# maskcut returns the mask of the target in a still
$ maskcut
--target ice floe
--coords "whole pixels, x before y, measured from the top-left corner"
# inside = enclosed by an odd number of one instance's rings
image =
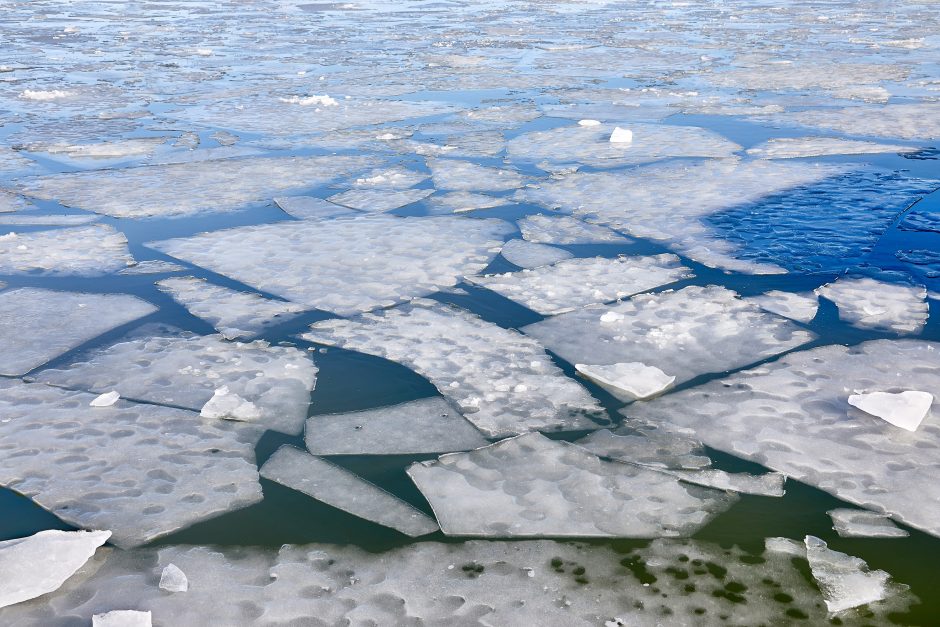
[[[188,579],[183,571],[174,564],[170,563],[162,570],[159,585],[160,589],[173,593],[184,592],[188,591]]]
[[[116,391],[109,391],[111,392],[106,392],[92,399],[89,405],[93,407],[109,407],[115,404],[120,398],[120,394]]]
[[[856,327],[888,330],[900,333],[916,333],[924,326],[928,317],[927,291],[925,287],[907,284],[889,283],[869,277],[842,277],[817,289],[816,293],[832,302],[838,307],[840,319]]]
[[[814,294],[793,293],[776,290],[771,290],[761,295],[748,298],[763,310],[804,323],[809,323],[815,318],[819,307],[818,297]]]
[[[96,222],[99,218],[98,216],[86,214],[65,214],[53,215],[31,214],[24,214],[22,215],[0,216],[0,225],[19,226],[19,225],[38,226],[78,226]],[[0,203],[2,203],[3,196],[0,192]],[[0,212],[2,212],[2,207],[0,207]]]
[[[879,570],[871,571],[863,560],[828,548],[825,542],[813,536],[806,536],[805,540],[807,560],[812,574],[820,588],[829,611],[835,613],[882,600],[889,594],[888,582],[890,578],[886,572]]]
[[[428,164],[431,171],[435,187],[441,190],[474,191],[499,191],[515,189],[521,187],[524,182],[523,176],[514,171],[483,166],[468,162],[454,159],[432,159]]]
[[[92,620],[92,627],[151,627],[152,623],[152,613],[149,611],[127,610],[113,610],[106,613],[93,615]]]
[[[274,197],[275,204],[286,213],[298,219],[326,219],[344,216],[352,216],[359,215],[358,211],[346,207],[340,206],[320,198],[308,196],[293,196],[289,197]]]
[[[908,537],[909,533],[892,522],[886,514],[866,510],[843,508],[838,508],[827,512],[833,523],[833,527],[840,537],[896,538]]]
[[[804,126],[835,130],[852,135],[907,139],[911,140],[940,138],[940,103],[920,102],[908,104],[889,104],[882,107],[850,107],[834,109],[810,110],[787,114],[780,117],[790,123],[795,122]]]
[[[662,393],[674,384],[676,377],[667,374],[658,368],[638,362],[625,362],[608,365],[575,364],[576,371],[596,383],[616,397],[623,401],[646,400]]]
[[[747,150],[747,154],[764,159],[781,159],[850,154],[904,153],[917,151],[916,147],[824,137],[795,137],[793,138],[774,138]]]
[[[596,416],[601,409],[584,388],[564,375],[536,341],[519,333],[487,322],[463,310],[431,302],[418,301],[413,304],[364,316],[358,320],[330,320],[314,324],[304,339],[380,356],[406,365],[429,379],[445,397],[453,401],[469,421],[486,434],[494,437],[517,434],[535,430],[573,430],[597,426],[587,416]]]
[[[880,418],[891,424],[911,432],[915,431],[927,415],[933,402],[933,395],[927,392],[907,390],[898,393],[874,392],[850,395],[847,400],[849,404],[867,413]]]
[[[428,199],[428,203],[433,207],[434,213],[463,213],[471,211],[487,209],[501,206],[512,203],[511,198],[497,197],[465,191],[456,191],[443,194],[435,194]]]
[[[395,166],[390,168],[378,169],[364,174],[352,180],[352,187],[359,188],[404,189],[412,187],[426,180],[429,175],[400,166]]]
[[[410,537],[417,537],[438,531],[437,523],[421,511],[350,472],[327,461],[290,446],[282,446],[263,465],[260,472],[262,477],[298,491],[338,509],[380,525],[394,529]]]
[[[702,443],[690,438],[679,435],[654,431],[645,434],[635,433],[627,434],[615,433],[603,428],[575,442],[576,444],[598,455],[620,461],[634,463],[654,468],[682,470],[699,470],[711,466],[711,459],[705,454]]]
[[[186,269],[184,266],[171,262],[163,260],[145,260],[139,262],[132,266],[122,269],[118,274],[131,276],[138,275],[157,274],[181,271]]]
[[[148,244],[157,250],[238,280],[255,288],[303,305],[345,315],[391,305],[455,285],[460,277],[477,273],[488,265],[512,227],[508,223],[497,220],[469,220],[453,217],[402,218],[391,216],[365,216],[360,218],[324,221],[285,222],[237,228]],[[243,254],[244,249],[257,254]],[[259,264],[259,254],[265,261]]]
[[[382,189],[366,189],[353,189],[331,196],[327,200],[337,205],[367,212],[385,212],[408,205],[423,199],[434,193],[434,189],[406,189],[402,190]]]
[[[525,216],[517,222],[524,240],[536,243],[557,244],[592,244],[613,243],[620,244],[629,242],[629,239],[605,227],[584,222],[573,217],[564,215],[550,216],[539,214]]]
[[[529,269],[552,264],[567,259],[571,259],[574,255],[568,251],[555,247],[531,242],[521,239],[512,239],[504,244],[500,253],[506,260],[521,268]]]
[[[0,274],[22,274],[52,276],[71,276],[92,277],[115,272],[136,263],[128,250],[126,236],[105,224],[84,227],[57,229],[20,233],[11,232],[0,237]]]

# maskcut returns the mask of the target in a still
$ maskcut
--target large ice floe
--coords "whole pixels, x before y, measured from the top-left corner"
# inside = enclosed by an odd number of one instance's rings
[[[909,432],[848,404],[852,394],[913,390],[940,393],[940,344],[911,340],[877,340],[850,347],[833,345],[792,353],[765,365],[645,403],[633,404],[623,411],[633,421],[691,435],[709,446],[752,460],[860,506],[887,513],[901,521],[935,535],[940,535],[938,488],[932,473],[939,468],[936,452],[940,443],[940,409],[933,405],[916,432]]]
[[[812,293],[795,293],[776,290],[771,290],[760,295],[748,299],[766,311],[804,323],[809,323],[816,317],[819,306],[818,297]]]
[[[439,526],[432,518],[403,501],[352,473],[327,461],[290,446],[282,446],[263,465],[260,472],[262,477],[303,493],[326,504],[377,524],[394,529],[410,537],[417,537],[436,532]]]
[[[120,401],[109,407],[89,406],[96,395],[16,380],[0,380],[0,485],[25,495],[69,524],[90,529],[110,529],[113,543],[122,547],[135,546],[210,517],[260,501],[262,497],[251,444],[238,440],[234,431],[200,417],[198,413],[169,407]]]
[[[902,153],[915,152],[918,148],[896,144],[886,144],[827,137],[801,137],[797,138],[774,138],[747,150],[747,154],[764,159],[782,159],[834,155],[893,153]]]
[[[44,370],[35,375],[37,381],[98,393],[115,390],[124,398],[190,409],[214,417],[239,421],[250,420],[250,424],[242,425],[246,430],[260,434],[265,428],[291,433],[300,433],[306,417],[310,393],[315,384],[317,368],[304,351],[293,347],[270,346],[266,342],[230,343],[217,336],[201,336],[189,334],[171,334],[171,330],[148,329],[102,349],[95,350],[60,368]]]
[[[564,260],[549,266],[509,273],[469,278],[473,282],[519,303],[540,314],[549,315],[565,312],[587,305],[613,301],[654,288],[694,276],[688,268],[681,265],[679,258],[670,254],[643,257],[591,258]]]
[[[601,460],[591,452],[566,442],[554,441],[536,432],[505,440],[467,453],[451,453],[432,462],[414,463],[407,472],[428,500],[445,534],[457,536],[508,537],[650,537],[690,535],[735,501],[725,492],[684,485],[675,478],[657,470]]]
[[[523,239],[512,239],[504,244],[500,253],[507,261],[521,268],[534,268],[551,264],[574,257],[573,253],[557,247],[530,242]]]
[[[433,159],[429,163],[434,183],[436,188],[444,190],[473,191],[498,191],[515,189],[521,187],[524,182],[523,176],[514,171],[483,166],[464,161],[453,159]]]
[[[167,292],[194,315],[204,319],[215,327],[225,339],[245,339],[259,334],[273,324],[277,324],[290,319],[305,310],[303,306],[288,302],[266,298],[256,293],[243,292],[211,284],[205,280],[190,276],[168,278],[157,282],[158,287]]]
[[[882,107],[848,107],[837,109],[808,110],[782,115],[780,119],[806,126],[839,131],[851,135],[870,136],[916,140],[940,138],[940,103],[923,102],[915,104],[889,104]]]
[[[0,274],[23,274],[49,276],[69,276],[92,277],[112,273],[134,264],[135,260],[129,253],[125,236],[106,224],[85,227],[58,229],[20,233],[13,232],[0,236]]]
[[[608,243],[621,244],[629,242],[628,238],[605,227],[587,223],[567,215],[551,215],[535,214],[524,217],[517,222],[524,240],[536,243],[555,244],[589,244]]]
[[[149,244],[160,251],[238,280],[255,288],[310,307],[346,315],[391,305],[455,285],[461,276],[475,274],[484,268],[498,252],[504,238],[513,229],[508,223],[498,220],[469,220],[453,217],[402,218],[391,216],[366,216],[361,218],[318,221],[286,222],[230,229]],[[257,255],[243,255],[244,248],[256,251],[265,261],[259,262]]]
[[[536,341],[519,333],[487,322],[461,309],[428,301],[417,301],[412,304],[364,316],[356,320],[330,320],[314,324],[303,339],[376,355],[405,364],[430,380],[446,398],[451,399],[475,426],[489,436],[513,435],[535,430],[572,430],[596,427],[589,417],[598,415],[601,409],[585,389],[562,373]]]
[[[910,284],[890,283],[869,277],[844,277],[817,289],[815,293],[834,303],[838,308],[840,319],[854,326],[867,329],[878,329],[902,333],[916,333],[924,326],[928,317],[927,291],[925,287]]]
[[[98,171],[56,174],[21,180],[20,192],[40,199],[57,200],[62,204],[116,217],[133,218],[152,216],[182,216],[197,213],[237,210],[249,204],[269,200],[272,196],[292,191],[300,192],[376,165],[377,159],[370,157],[336,156],[314,156],[310,157],[267,157],[206,161],[193,163],[147,166],[102,172]]]
[[[0,374],[11,376],[24,374],[106,332],[156,311],[156,307],[134,296],[117,294],[89,294],[30,288],[21,288],[0,292]]]
[[[814,335],[787,320],[765,312],[727,288],[691,286],[680,290],[638,295],[618,304],[589,306],[525,326],[522,331],[538,340],[547,348],[572,364],[603,365],[638,362],[657,368],[680,383],[703,374],[738,368],[796,347],[813,339]]]

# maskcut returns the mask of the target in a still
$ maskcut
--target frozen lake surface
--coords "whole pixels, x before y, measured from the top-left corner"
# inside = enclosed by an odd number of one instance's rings
[[[940,554],[940,7],[935,0],[792,2],[449,1],[62,2],[38,0],[0,12],[0,625],[585,625],[938,624],[934,566]]]

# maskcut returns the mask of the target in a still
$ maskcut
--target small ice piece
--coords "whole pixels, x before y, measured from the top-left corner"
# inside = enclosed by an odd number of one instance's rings
[[[106,542],[111,535],[110,531],[73,531],[45,530],[28,537],[0,542],[0,577],[2,581],[0,588],[0,608],[38,597],[56,590],[92,557],[98,548]]]
[[[261,418],[262,412],[254,403],[250,402],[231,392],[227,386],[223,386],[215,390],[212,398],[200,409],[200,415],[205,418],[231,420],[242,422],[250,422]]]
[[[275,204],[285,212],[294,217],[303,220],[313,219],[318,220],[359,215],[358,211],[338,205],[321,198],[309,196],[293,196],[289,197],[274,197]]]
[[[731,473],[718,469],[686,470],[678,470],[666,469],[661,471],[685,482],[707,487],[739,493],[771,497],[781,497],[785,495],[784,485],[787,478],[783,474],[772,472],[756,475],[748,473]]]
[[[607,457],[617,461],[630,462],[654,468],[682,470],[699,470],[711,466],[711,460],[705,453],[702,443],[686,437],[666,432],[654,432],[622,434],[615,433],[603,428],[575,442],[579,446],[601,457]]]
[[[93,615],[92,627],[151,627],[152,623],[152,611],[124,610],[113,610],[106,613]]]
[[[119,392],[115,391],[111,391],[102,394],[94,398],[89,404],[91,407],[108,407],[117,402],[120,398]]]
[[[889,283],[866,277],[838,279],[815,290],[817,294],[831,301],[838,307],[840,319],[856,327],[890,330],[899,333],[917,333],[924,325],[928,319],[927,289],[921,285]]]
[[[184,266],[169,261],[161,260],[144,260],[135,264],[118,272],[121,275],[134,275],[157,274],[176,272],[186,270]]]
[[[804,543],[789,538],[781,537],[766,538],[764,543],[765,549],[768,553],[774,553],[782,555],[797,557],[806,559],[806,547]]]
[[[175,593],[188,591],[189,584],[188,579],[183,571],[174,564],[170,563],[162,570],[159,584],[159,588],[168,592]]]
[[[525,183],[523,178],[517,171],[481,166],[469,162],[452,159],[438,159],[429,160],[428,165],[431,171],[435,187],[442,190],[483,191],[499,191],[515,189],[521,187]]]
[[[879,570],[871,571],[863,560],[828,548],[825,542],[815,536],[806,536],[804,541],[806,548],[806,557],[809,563],[811,572],[823,595],[829,613],[836,613],[885,599],[889,593],[888,584],[890,577],[886,572]]]
[[[840,537],[894,538],[908,537],[909,533],[892,522],[887,514],[880,513],[867,510],[840,508],[827,511],[833,522],[833,527]]]
[[[435,189],[406,189],[402,190],[384,189],[361,189],[356,188],[331,196],[327,200],[335,204],[361,211],[378,213],[390,211],[416,202],[425,198],[434,193]]]
[[[734,502],[734,497],[723,492],[684,485],[670,475],[637,466],[603,461],[589,451],[563,441],[554,441],[538,433],[529,433],[469,452],[444,455],[439,460],[412,464],[407,472],[431,505],[445,534],[455,536],[490,537],[626,537],[639,538],[690,535]]]
[[[876,143],[872,142],[822,137],[800,137],[798,138],[774,138],[747,150],[747,154],[764,159],[781,159],[831,155],[852,154],[900,153],[916,152],[919,148],[908,146]]]
[[[488,209],[506,205],[514,202],[510,198],[489,196],[489,195],[465,191],[456,191],[443,194],[436,194],[430,197],[427,202],[431,205],[433,213],[464,213],[472,211]]]
[[[819,305],[817,296],[811,293],[805,294],[772,290],[763,294],[748,299],[756,304],[763,310],[804,323],[809,323],[815,318]]]
[[[909,390],[898,393],[878,392],[855,394],[848,396],[849,404],[869,414],[882,419],[891,424],[911,432],[915,431],[929,412],[933,401],[933,395],[927,392]]]
[[[601,123],[600,121],[592,119],[583,119],[578,121],[578,125],[584,127],[591,127],[600,125]]]
[[[322,95],[302,96],[294,95],[286,98],[282,97],[278,100],[284,103],[301,105],[302,106],[337,106],[338,104],[337,100],[327,95]]]
[[[436,532],[439,528],[432,518],[403,501],[348,471],[322,459],[290,446],[281,446],[263,465],[260,472],[262,477],[303,493],[315,499],[353,515],[396,530],[410,537],[417,537]]]
[[[623,362],[607,366],[597,365],[575,364],[576,370],[580,373],[598,384],[617,398],[623,401],[645,400],[658,396],[674,384],[676,377],[668,375],[658,368],[638,362]]]
[[[628,238],[606,227],[588,223],[573,217],[564,215],[551,216],[539,214],[527,216],[517,222],[524,239],[529,242],[552,244],[599,244],[608,243],[621,244],[630,242]]]
[[[128,249],[126,236],[107,225],[95,225],[83,227],[56,229],[23,233],[10,233],[0,237],[0,274],[23,274],[62,277],[67,276],[94,277],[115,272],[135,263]]]
[[[317,415],[307,419],[305,434],[306,446],[313,455],[394,455],[440,453],[468,450],[485,446],[489,443],[461,414],[442,398],[435,397],[408,402],[393,406],[346,413]]]
[[[615,127],[610,136],[609,141],[612,143],[632,143],[633,139],[633,132],[628,129],[624,129],[620,127]]]
[[[521,268],[529,269],[552,264],[575,256],[571,253],[562,249],[542,244],[538,244],[521,239],[512,239],[505,243],[500,252],[506,260]]]

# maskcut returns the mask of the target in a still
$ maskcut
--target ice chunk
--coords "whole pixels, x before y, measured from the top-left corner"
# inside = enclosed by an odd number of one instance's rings
[[[928,309],[926,287],[885,282],[869,277],[848,278],[844,277],[816,289],[817,294],[833,302],[838,307],[840,319],[860,328],[886,329],[899,333],[914,333],[919,331],[927,321]]]
[[[184,592],[188,591],[188,579],[183,570],[171,563],[162,569],[159,585],[160,589],[173,593]]]
[[[503,257],[511,263],[522,268],[534,268],[555,263],[559,261],[572,258],[573,254],[565,250],[547,245],[534,243],[521,239],[512,239],[505,243],[500,252]]]
[[[127,610],[113,610],[106,613],[93,615],[92,627],[151,627],[152,623],[152,613],[149,611]]]
[[[575,364],[576,370],[602,387],[622,401],[645,400],[659,395],[669,388],[674,384],[676,377],[668,375],[658,368],[638,362],[624,362],[606,366],[598,365]]]
[[[633,143],[633,132],[628,129],[624,129],[620,127],[615,127],[611,133],[609,139],[610,143]]]
[[[308,196],[293,196],[291,197],[278,197],[273,199],[277,206],[290,215],[299,219],[312,219],[316,220],[359,215],[358,211],[337,205],[320,198]]]
[[[239,440],[235,432],[218,427],[193,412],[180,409],[121,401],[110,407],[90,407],[91,394],[13,380],[0,380],[0,484],[25,495],[69,524],[90,529],[109,528],[113,533],[112,542],[119,547],[135,546],[219,514],[257,502],[262,499],[252,445]]]
[[[620,434],[604,429],[595,432],[577,441],[577,445],[590,451],[597,455],[619,461],[634,463],[654,468],[683,470],[699,470],[711,466],[711,460],[704,452],[703,446],[700,442],[678,435],[654,431],[638,434]]]
[[[650,537],[691,535],[735,500],[724,493],[682,485],[674,478],[660,472],[635,466],[602,461],[592,453],[563,441],[553,441],[538,433],[529,433],[469,452],[444,455],[436,461],[413,464],[407,472],[430,503],[445,534],[457,536],[508,537]]]
[[[495,437],[537,430],[570,430],[595,427],[589,416],[597,415],[601,409],[584,388],[564,375],[536,341],[515,331],[499,327],[458,308],[417,300],[413,304],[364,316],[361,320],[329,320],[314,324],[304,339],[377,355],[406,365],[429,379],[445,397],[454,402],[469,421],[486,434]]]
[[[105,224],[85,227],[57,229],[24,233],[10,233],[0,237],[0,274],[23,274],[51,276],[71,276],[92,277],[115,272],[135,263],[128,250],[126,236]]]
[[[390,455],[439,453],[468,450],[487,445],[488,441],[448,403],[440,398],[427,398],[388,407],[338,414],[315,415],[307,420],[305,433],[306,447],[314,455]]]
[[[3,585],[0,589],[0,608],[38,597],[56,590],[84,564],[111,535],[110,531],[71,531],[45,530],[28,537],[0,542],[0,573],[2,573]]]
[[[881,570],[870,571],[863,560],[829,549],[824,541],[813,536],[806,536],[805,541],[807,556],[811,571],[824,597],[827,608],[832,614],[882,600],[887,596],[889,575]]]
[[[439,526],[430,517],[403,501],[355,475],[329,462],[289,446],[282,446],[261,467],[261,477],[279,483],[343,511],[383,526],[391,528],[411,537],[417,537],[436,532]]]
[[[929,412],[933,401],[933,395],[926,392],[908,390],[898,393],[876,392],[849,395],[847,402],[867,413],[880,418],[891,424],[911,432],[915,431]]]
[[[93,407],[110,407],[120,399],[120,394],[116,391],[112,391],[101,394],[95,398],[88,404]]]
[[[0,293],[0,374],[11,376],[21,375],[105,332],[157,311],[154,306],[133,296],[114,294],[88,294],[54,291],[32,288],[21,288]]]
[[[406,189],[402,190],[380,189],[351,189],[345,192],[328,197],[328,201],[335,204],[366,212],[385,212],[405,206],[421,200],[434,193],[434,189]]]
[[[670,283],[694,276],[675,255],[663,254],[649,257],[588,258],[564,260],[552,265],[524,271],[468,278],[473,282],[494,291],[543,315],[557,314],[587,305],[612,301]]]
[[[480,191],[499,191],[520,188],[523,184],[525,179],[518,173],[511,170],[494,168],[477,165],[469,162],[451,159],[433,159],[429,163],[435,187],[445,190]]]
[[[305,307],[288,302],[264,298],[258,294],[238,291],[208,283],[206,280],[190,276],[169,278],[157,282],[157,286],[168,293],[193,314],[209,322],[227,339],[249,338],[263,332],[271,325],[289,320],[305,310]]]
[[[223,386],[215,390],[212,398],[200,409],[200,415],[205,418],[252,422],[262,417],[262,411],[253,403],[231,392],[227,386]]]
[[[597,120],[589,119],[583,119],[578,121],[578,125],[584,127],[588,127],[597,126],[601,124],[601,122]]]
[[[756,304],[763,310],[801,322],[808,323],[814,319],[817,313],[819,304],[817,296],[813,294],[794,293],[775,290],[771,290],[763,294],[748,299]]]
[[[800,137],[798,138],[774,138],[747,150],[747,154],[757,157],[768,159],[780,159],[849,154],[901,153],[916,152],[916,147],[835,138],[819,137]]]
[[[181,271],[186,269],[184,266],[171,262],[163,260],[145,260],[139,262],[134,265],[119,271],[118,274],[127,275],[160,274]]]
[[[551,216],[535,214],[519,220],[518,225],[524,239],[531,242],[553,244],[571,244],[628,243],[629,239],[605,227],[587,223],[572,217],[563,215]]]
[[[500,220],[469,220],[453,217],[403,218],[379,215],[344,220],[288,222],[236,228],[150,244],[153,248],[236,279],[255,288],[307,306],[346,315],[388,306],[455,285],[463,275],[476,273],[488,265],[512,226]]]
[[[487,209],[502,206],[513,202],[510,198],[496,197],[465,191],[456,191],[444,194],[435,194],[428,199],[428,203],[432,206],[435,213],[463,213],[471,211]]]
[[[780,473],[772,472],[757,475],[746,473],[730,473],[719,469],[679,470],[665,469],[661,471],[687,483],[744,494],[748,494],[772,497],[782,497],[785,493],[784,486],[786,477]]]
[[[886,514],[865,510],[841,508],[827,511],[833,522],[834,528],[840,537],[896,538],[909,536],[908,532],[894,524]]]
[[[567,313],[524,327],[523,331],[569,362],[609,365],[625,362],[643,362],[675,377],[677,385],[702,374],[740,367],[793,348],[811,340],[814,335],[797,327],[792,323],[762,311],[753,304],[739,298],[735,292],[718,286],[690,286],[681,290],[639,295],[623,302],[605,306],[594,306]]]

